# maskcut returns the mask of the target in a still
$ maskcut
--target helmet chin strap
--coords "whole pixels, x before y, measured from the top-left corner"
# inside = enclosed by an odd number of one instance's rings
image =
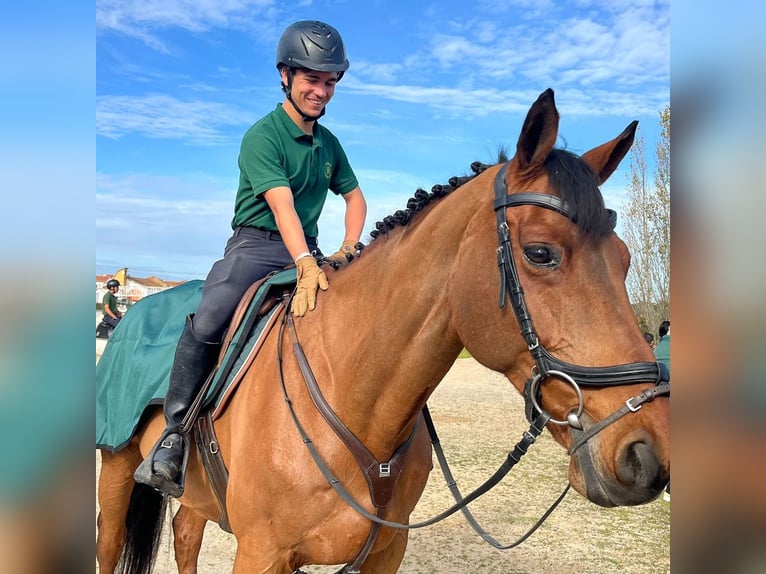
[[[303,112],[300,108],[295,102],[292,97],[290,91],[287,91],[286,94],[287,98],[294,108],[301,116],[304,121],[315,121],[322,117],[325,114],[326,108],[322,108],[320,114],[316,116],[310,116]]]
[[[292,70],[289,68],[287,69],[288,85],[282,84],[282,88],[288,100],[294,108],[300,115],[304,121],[316,121],[324,115],[326,110],[326,106],[322,108],[320,114],[316,116],[311,116],[305,113],[296,103],[293,99],[291,93],[293,75]]]

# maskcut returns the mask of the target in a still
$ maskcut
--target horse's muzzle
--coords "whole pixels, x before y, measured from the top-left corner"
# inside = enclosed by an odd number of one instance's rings
[[[607,465],[601,460],[598,447],[598,436],[592,439],[575,452],[572,458],[573,467],[571,471],[579,474],[585,489],[584,495],[591,501],[603,507],[626,506],[634,506],[649,502],[659,495],[669,480],[669,473],[661,463],[651,440],[642,436],[627,441],[615,454],[614,473],[610,472]]]

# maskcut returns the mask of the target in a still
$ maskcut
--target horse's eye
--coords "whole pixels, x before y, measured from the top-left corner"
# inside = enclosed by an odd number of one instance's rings
[[[527,261],[533,265],[541,267],[556,267],[560,264],[561,258],[557,249],[549,245],[541,244],[528,244],[523,249],[524,256]]]

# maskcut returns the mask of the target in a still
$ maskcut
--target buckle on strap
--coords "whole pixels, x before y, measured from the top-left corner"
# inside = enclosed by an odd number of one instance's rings
[[[645,401],[641,400],[635,407],[632,401],[641,399],[641,395],[640,395],[629,398],[625,402],[626,407],[632,412],[638,412],[642,407]]]

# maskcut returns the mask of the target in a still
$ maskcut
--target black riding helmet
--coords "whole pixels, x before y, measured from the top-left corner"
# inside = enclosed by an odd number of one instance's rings
[[[114,279],[109,279],[111,280],[107,281],[106,286],[109,290],[110,289],[114,287],[120,287],[120,283],[118,280]]]
[[[314,20],[298,21],[287,27],[281,37],[277,48],[276,65],[279,70],[283,65],[293,68],[303,68],[316,71],[327,72],[339,72],[338,80],[349,67],[342,38],[337,30],[328,24]]]
[[[282,84],[282,88],[289,100],[306,121],[316,120],[324,114],[324,109],[320,115],[315,117],[304,114],[292,100],[291,92],[293,73],[295,69],[304,69],[322,72],[338,72],[339,81],[349,66],[343,41],[338,31],[333,27],[320,21],[312,20],[306,20],[297,22],[287,27],[281,37],[277,48],[276,59],[276,66],[280,71],[283,66],[288,68],[288,85]]]

